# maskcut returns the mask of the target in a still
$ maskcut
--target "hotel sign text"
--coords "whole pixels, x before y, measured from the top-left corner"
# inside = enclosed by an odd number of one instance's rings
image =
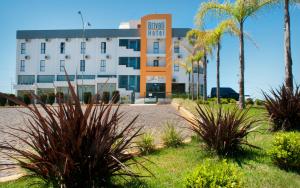
[[[149,20],[147,23],[147,38],[165,38],[166,34],[166,21],[164,20]]]

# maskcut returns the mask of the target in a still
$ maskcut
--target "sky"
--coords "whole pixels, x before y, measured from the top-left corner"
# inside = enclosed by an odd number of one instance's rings
[[[91,23],[93,29],[110,28],[118,28],[119,23],[130,20],[136,20],[147,14],[158,13],[168,13],[172,14],[173,27],[196,28],[194,24],[194,18],[201,3],[206,1],[200,0],[0,0],[0,7],[0,92],[14,92],[12,85],[15,84],[16,54],[16,30],[62,29],[79,29],[82,27],[80,17],[77,13],[80,10],[83,14],[85,19]],[[245,30],[255,42],[256,46],[250,40],[246,40],[245,49],[245,86],[246,94],[254,98],[261,98],[261,91],[276,88],[284,82],[283,12],[283,6],[279,6],[269,7],[258,12],[255,17],[248,19],[245,24]],[[220,75],[221,81],[221,87],[231,87],[238,92],[239,68],[239,40],[234,36],[226,35],[222,38],[221,61]],[[294,81],[300,85],[300,7],[294,5],[290,7],[293,69]],[[216,59],[213,54],[209,59],[208,72],[208,91],[216,85]],[[214,28],[218,22],[214,19],[210,17],[206,19],[206,25],[207,29]]]

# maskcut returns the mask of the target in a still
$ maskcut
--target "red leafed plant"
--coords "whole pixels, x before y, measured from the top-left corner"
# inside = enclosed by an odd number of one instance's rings
[[[128,151],[132,148],[133,139],[139,136],[141,128],[137,129],[133,126],[137,116],[125,125],[120,128],[120,122],[125,114],[119,111],[119,106],[114,107],[111,102],[108,105],[101,103],[97,105],[89,104],[83,109],[77,96],[69,80],[68,83],[71,94],[71,98],[68,102],[62,103],[57,97],[58,105],[53,107],[45,104],[36,96],[32,95],[34,99],[39,101],[40,105],[27,105],[19,99],[0,93],[0,97],[4,97],[30,110],[28,122],[24,128],[11,128],[29,138],[25,140],[18,134],[7,132],[25,144],[28,147],[19,148],[6,142],[0,144],[0,149],[17,162],[11,165],[20,167],[28,171],[27,176],[31,176],[40,178],[46,183],[55,187],[104,187],[111,183],[111,177],[116,176],[120,176],[141,177],[141,175],[132,171],[130,166],[137,165],[147,170],[139,161],[135,160],[135,156]]]

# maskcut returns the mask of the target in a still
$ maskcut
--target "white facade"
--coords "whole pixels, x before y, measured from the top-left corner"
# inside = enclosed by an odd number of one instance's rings
[[[83,85],[88,87],[93,90],[93,94],[105,91],[100,89],[98,84],[104,84],[108,83],[113,84],[112,90],[119,90],[121,95],[130,95],[133,89],[120,87],[120,75],[134,75],[138,77],[141,74],[139,68],[124,65],[120,65],[119,57],[133,57],[140,58],[140,53],[139,49],[135,50],[120,45],[120,40],[124,39],[128,40],[139,41],[138,28],[133,31],[132,28],[122,29],[108,30],[103,32],[99,30],[87,30],[83,39],[81,30],[64,30],[64,32],[60,30],[46,31],[17,31],[16,72],[16,77],[17,83],[14,87],[17,93],[20,94],[27,91],[31,91],[39,94],[38,90],[49,89],[56,93],[58,88],[67,87],[67,82],[58,78],[66,74],[62,70],[63,63],[68,74],[74,77],[72,84],[79,87]],[[185,32],[180,36],[174,36],[173,39],[172,49],[168,49],[162,44],[159,49],[164,55],[166,50],[172,50],[173,57],[173,61],[177,61],[178,57],[183,60],[187,55],[187,52],[181,44],[186,42],[184,38]],[[173,65],[173,82],[178,83],[185,84],[185,92],[188,92],[189,79],[185,69],[181,66]],[[84,71],[80,71],[80,61],[85,59],[85,64]],[[85,42],[86,49],[84,54],[81,53],[81,42]],[[179,44],[179,53],[174,53],[174,43]],[[138,83],[136,83],[135,96],[139,97]],[[105,43],[106,49],[101,51],[101,44]],[[45,45],[45,54],[42,48],[43,42]],[[45,75],[49,77],[42,78],[46,80],[38,79]],[[150,51],[154,49],[149,47],[149,57],[151,55]],[[61,51],[61,44],[64,44],[64,49]],[[153,58],[158,57],[153,51]],[[201,83],[203,83],[203,77],[201,73]],[[34,82],[29,80],[34,77]],[[160,57],[162,63],[164,57]],[[122,36],[117,36],[119,32]],[[147,64],[152,64],[150,60]],[[126,35],[128,29],[128,36],[123,36]]]

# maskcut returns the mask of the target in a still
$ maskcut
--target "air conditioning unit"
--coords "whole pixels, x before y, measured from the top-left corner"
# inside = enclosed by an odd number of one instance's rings
[[[30,42],[30,39],[25,39],[25,42]]]
[[[28,56],[27,54],[25,57],[26,60],[29,60],[30,58],[29,54]]]
[[[109,38],[106,38],[107,41],[111,41],[111,38],[107,37]]]
[[[46,37],[45,41],[48,42],[51,40],[47,38]]]
[[[71,40],[68,38],[66,38],[65,41],[68,42]]]
[[[65,59],[70,59],[70,56],[69,55],[65,55]]]
[[[109,59],[112,57],[110,55],[106,55],[106,58]]]
[[[85,59],[89,59],[91,57],[89,55],[85,55]]]
[[[46,60],[50,59],[50,56],[49,55],[45,55],[45,59],[48,59]]]
[[[88,38],[86,38],[86,41],[90,41],[90,39]]]
[[[182,58],[182,55],[178,55],[177,57],[178,59]]]
[[[182,38],[180,37],[179,37],[177,38],[179,42]]]

